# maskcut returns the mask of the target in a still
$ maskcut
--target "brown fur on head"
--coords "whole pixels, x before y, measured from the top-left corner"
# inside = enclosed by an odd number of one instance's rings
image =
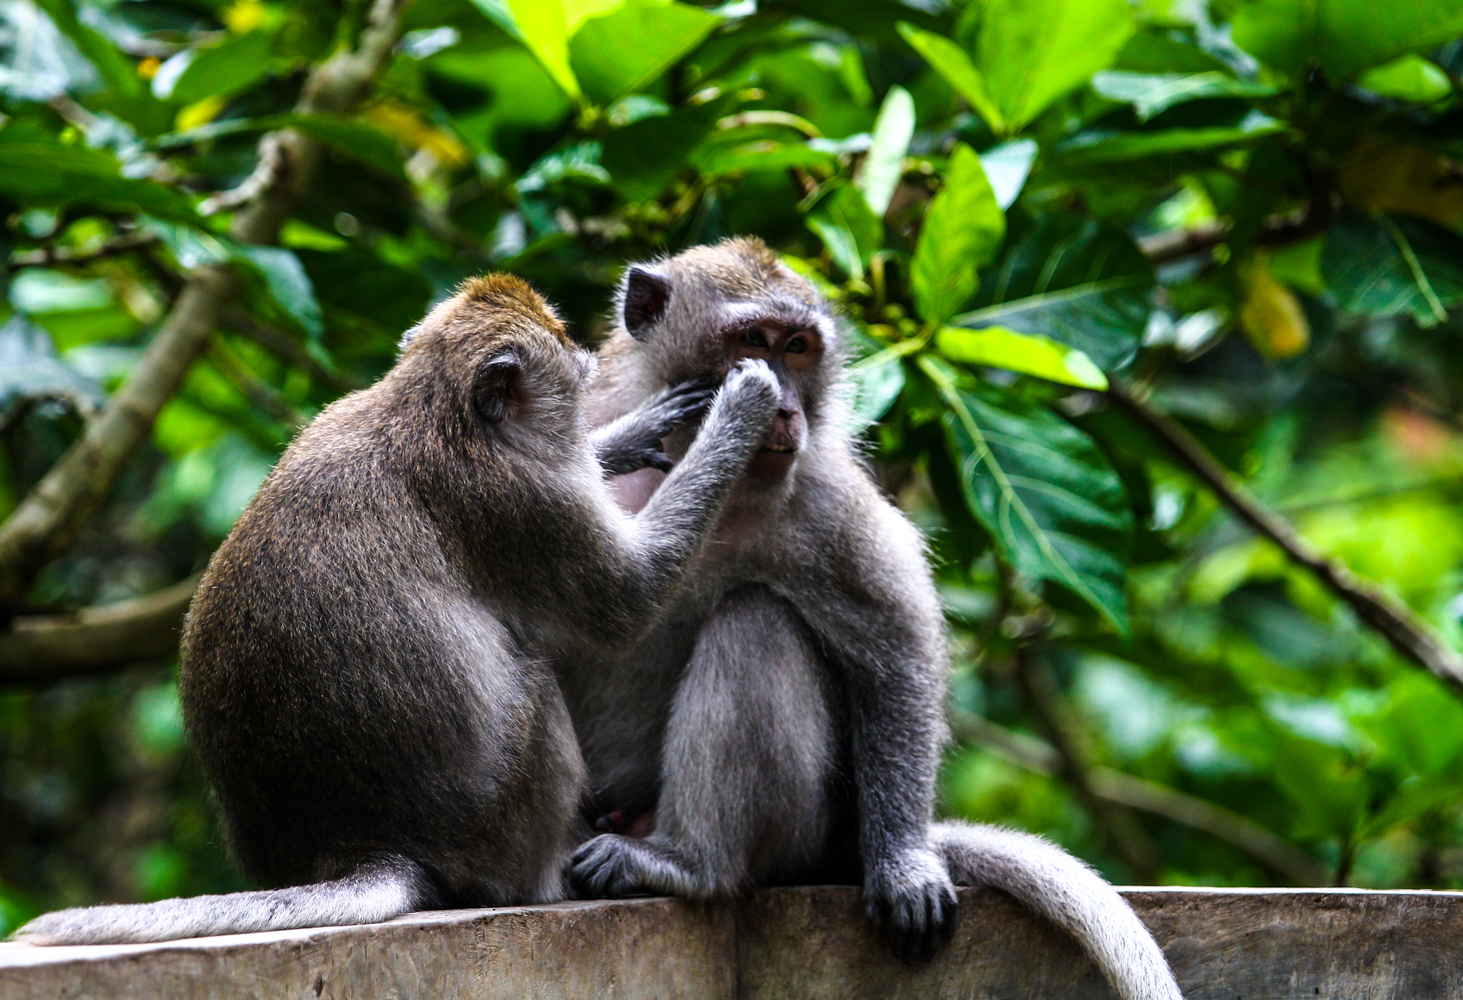
[[[455,431],[468,431],[465,421],[471,413],[510,432],[512,422],[531,416],[540,432],[577,419],[582,382],[594,369],[594,358],[571,340],[554,309],[525,282],[510,275],[494,274],[465,280],[453,297],[444,301],[402,337],[402,355],[389,377],[396,389],[432,406]]]

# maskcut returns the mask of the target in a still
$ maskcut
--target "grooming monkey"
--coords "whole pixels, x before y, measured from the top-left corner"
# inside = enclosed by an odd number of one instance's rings
[[[953,928],[956,901],[951,882],[1002,889],[1076,936],[1125,1000],[1173,1000],[1180,995],[1160,949],[1121,897],[1086,865],[1041,838],[995,827],[930,821],[941,742],[947,670],[943,617],[919,534],[878,491],[847,431],[841,388],[842,343],[826,302],[758,241],[739,238],[627,270],[618,301],[620,324],[601,350],[601,373],[589,392],[592,419],[613,420],[661,390],[693,376],[721,374],[749,357],[766,361],[779,380],[778,417],[669,612],[629,658],[561,667],[567,702],[581,741],[604,832],[577,850],[570,879],[583,895],[617,895],[639,890],[706,898],[731,895],[753,885],[801,882],[862,882],[871,918],[887,926],[904,958],[928,957]],[[657,473],[640,472],[617,481],[622,501],[632,510],[656,496]],[[679,455],[694,438],[690,428],[671,434],[666,451]]]
[[[602,477],[601,464],[621,469],[658,456],[657,437],[708,398],[706,385],[684,386],[590,440],[581,391],[595,359],[569,341],[557,316],[525,283],[507,276],[470,280],[407,336],[399,362],[378,384],[330,405],[290,446],[209,564],[184,629],[180,681],[185,721],[221,809],[232,848],[245,872],[269,890],[56,912],[27,923],[16,937],[38,944],[154,941],[202,935],[380,921],[415,909],[548,902],[566,896],[563,872],[583,795],[584,765],[549,660],[625,650],[644,634],[699,547],[774,417],[777,384],[765,362],[732,370],[705,418],[706,428],[648,506],[632,517],[620,511]]]

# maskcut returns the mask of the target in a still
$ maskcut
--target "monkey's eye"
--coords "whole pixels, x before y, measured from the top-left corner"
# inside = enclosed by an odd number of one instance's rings
[[[741,339],[742,343],[749,346],[766,349],[769,345],[765,335],[761,330],[754,328],[743,333]]]
[[[785,347],[785,353],[798,354],[805,353],[809,347],[807,339],[802,336],[796,336],[788,341]]]

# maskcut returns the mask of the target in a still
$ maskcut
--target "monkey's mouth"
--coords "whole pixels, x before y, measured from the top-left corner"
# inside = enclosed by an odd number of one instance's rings
[[[778,454],[792,454],[796,453],[797,449],[796,445],[792,443],[777,442],[764,445],[760,450],[764,452],[768,452]]]

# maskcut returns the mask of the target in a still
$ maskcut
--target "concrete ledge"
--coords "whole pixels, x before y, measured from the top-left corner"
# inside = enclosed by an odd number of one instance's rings
[[[343,1000],[605,997],[610,998],[983,998],[991,1000],[1095,1000],[1112,996],[1100,976],[1071,941],[997,891],[961,889],[961,920],[955,939],[931,965],[911,969],[894,960],[864,922],[858,890],[843,886],[763,890],[737,904],[702,906],[669,899],[575,902],[547,906],[419,913],[378,925],[252,934],[149,945],[48,948],[0,944],[0,997],[10,1000],[69,998],[287,998]],[[1442,1000],[1463,995],[1463,893],[1294,890],[1140,889],[1124,893],[1166,950],[1188,1000],[1296,1000],[1313,997]]]

